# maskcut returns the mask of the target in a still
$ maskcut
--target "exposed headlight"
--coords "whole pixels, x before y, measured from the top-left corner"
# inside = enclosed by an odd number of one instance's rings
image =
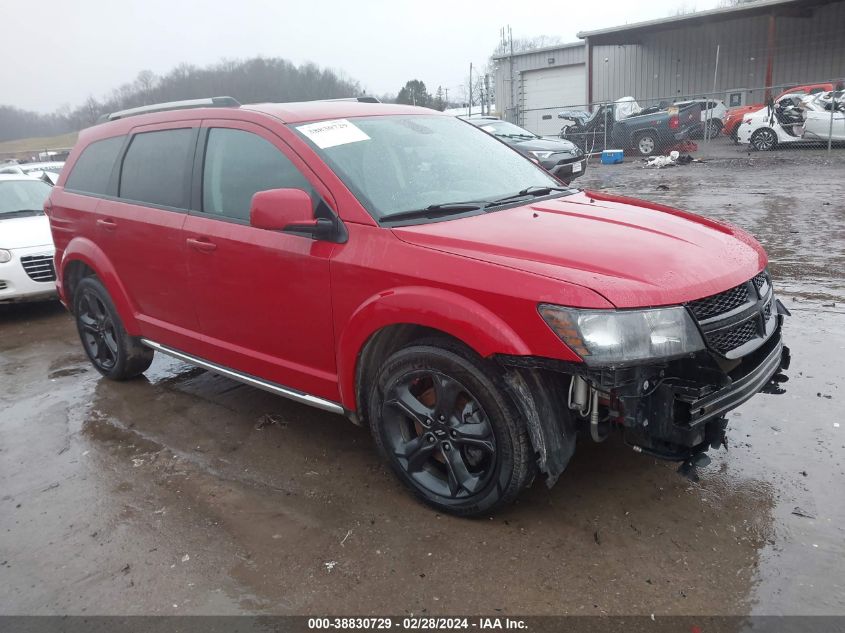
[[[704,344],[697,328],[684,307],[638,310],[584,310],[541,304],[539,308],[540,315],[557,335],[590,366],[627,363],[651,359],[661,359],[682,356],[705,348]]]
[[[10,261],[12,257],[12,253],[8,250],[2,249],[0,249],[0,263],[5,263]]]
[[[534,155],[537,159],[544,160],[550,157],[554,152],[550,151],[530,151],[530,153]]]

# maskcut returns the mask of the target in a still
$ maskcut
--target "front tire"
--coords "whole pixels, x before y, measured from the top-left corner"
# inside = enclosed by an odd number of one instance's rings
[[[380,453],[403,483],[422,501],[440,511],[461,516],[484,514],[510,503],[533,478],[536,468],[535,457],[523,422],[519,417],[500,376],[472,352],[448,341],[435,341],[430,344],[417,344],[394,353],[381,367],[370,391],[368,405],[371,430]]]
[[[774,149],[777,144],[777,134],[770,128],[762,128],[755,131],[750,138],[750,143],[753,148],[758,151],[768,151]]]
[[[144,346],[135,338],[128,335],[109,295],[102,283],[95,277],[86,277],[80,281],[74,293],[73,302],[77,329],[84,349],[94,367],[104,376],[113,380],[126,380],[140,375],[151,365],[155,351]]]

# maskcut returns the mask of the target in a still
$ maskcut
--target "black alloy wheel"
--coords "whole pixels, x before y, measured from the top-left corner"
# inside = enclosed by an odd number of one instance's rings
[[[512,501],[533,478],[536,471],[536,456],[528,438],[525,424],[509,395],[501,375],[489,364],[471,351],[452,341],[435,339],[431,344],[418,344],[399,350],[383,363],[370,386],[367,413],[373,436],[382,455],[402,482],[420,499],[439,510],[463,516],[481,514]]]
[[[85,289],[80,293],[77,316],[82,340],[84,348],[92,362],[101,372],[107,373],[114,369],[118,356],[118,346],[114,323],[101,299],[90,289]]]
[[[108,292],[97,277],[89,276],[80,281],[73,294],[73,310],[79,334],[84,350],[97,371],[112,380],[125,380],[140,375],[150,366],[155,352],[127,333]]]
[[[391,383],[385,396],[382,412],[388,446],[416,484],[433,494],[454,498],[468,497],[479,491],[490,480],[496,461],[496,439],[488,417],[478,402],[460,382],[440,372],[423,370],[409,372],[400,376]]]
[[[777,144],[777,136],[772,128],[761,128],[753,133],[750,139],[750,143],[755,150],[762,151],[768,151],[773,149]]]

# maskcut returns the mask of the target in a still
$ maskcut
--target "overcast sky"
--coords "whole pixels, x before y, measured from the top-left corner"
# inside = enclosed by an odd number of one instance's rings
[[[208,0],[201,2],[187,0],[5,0],[0,7],[0,37],[5,55],[0,68],[0,103],[47,113],[64,104],[77,106],[89,96],[101,97],[147,68],[161,75],[182,62],[205,66],[224,58],[246,58],[260,55],[286,58],[298,64],[309,60],[356,78],[369,93],[397,92],[407,79],[420,78],[433,92],[439,84],[459,95],[471,62],[483,65],[498,41],[500,27],[510,23],[515,38],[538,35],[560,36],[563,41],[575,41],[577,32],[668,16],[681,6],[701,10],[713,8],[717,0],[495,0],[482,2],[378,0]]]

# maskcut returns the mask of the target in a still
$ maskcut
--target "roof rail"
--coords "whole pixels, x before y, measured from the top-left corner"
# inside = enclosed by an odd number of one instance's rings
[[[227,96],[221,96],[209,98],[178,101],[147,105],[106,114],[99,117],[97,123],[102,123],[142,114],[166,111],[206,107],[240,107],[241,104],[234,98]]]
[[[368,96],[364,96],[324,99],[317,101],[332,102],[346,102],[355,101],[363,103],[382,103],[379,99],[373,96]]]

